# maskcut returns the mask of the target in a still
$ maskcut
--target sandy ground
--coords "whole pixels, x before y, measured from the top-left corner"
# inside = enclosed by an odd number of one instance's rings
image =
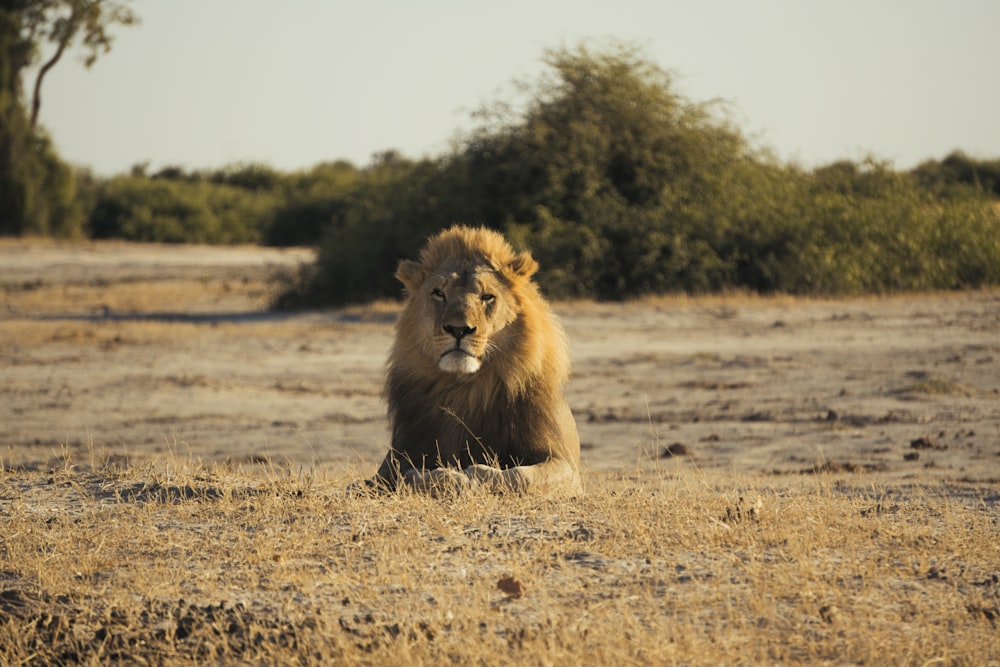
[[[289,315],[264,312],[279,277],[311,258],[308,250],[0,241],[0,459],[5,466],[41,469],[67,456],[81,465],[113,457],[136,463],[170,455],[239,463],[275,460],[301,467],[374,471],[388,444],[381,384],[397,308],[392,304]],[[575,369],[567,393],[580,429],[587,474],[666,467],[790,476],[825,470],[847,474],[862,472],[895,479],[995,482],[1000,478],[1000,291],[989,291],[828,300],[750,297],[668,298],[625,304],[567,303],[556,306],[569,334]]]

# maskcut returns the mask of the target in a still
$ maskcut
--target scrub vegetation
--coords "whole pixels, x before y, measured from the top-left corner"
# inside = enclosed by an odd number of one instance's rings
[[[392,274],[398,259],[410,256],[426,237],[457,222],[484,225],[505,233],[516,246],[530,248],[543,268],[538,278],[549,297],[618,300],[657,294],[742,290],[816,295],[973,288],[1000,283],[1000,160],[979,160],[958,152],[903,172],[874,157],[841,161],[811,169],[781,162],[750,142],[730,120],[726,104],[693,102],[678,93],[671,74],[628,45],[610,44],[597,49],[586,45],[546,52],[546,74],[517,86],[508,99],[487,104],[475,115],[478,125],[443,155],[414,160],[388,149],[362,168],[344,161],[325,163],[300,172],[283,173],[261,164],[240,164],[206,172],[167,167],[151,173],[147,165],[136,165],[129,174],[105,178],[62,170],[59,223],[17,224],[6,218],[6,233],[38,233],[172,243],[311,245],[319,248],[318,260],[292,283],[276,305],[290,307],[359,303],[399,295]],[[56,161],[52,148],[40,137],[39,144]]]

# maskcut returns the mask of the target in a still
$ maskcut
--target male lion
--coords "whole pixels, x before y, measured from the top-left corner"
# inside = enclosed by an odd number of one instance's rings
[[[457,489],[476,484],[494,492],[514,491],[571,494],[581,492],[579,438],[574,419],[562,393],[570,368],[565,334],[531,278],[539,266],[528,252],[516,253],[501,234],[487,229],[455,226],[429,239],[418,261],[401,260],[395,275],[405,286],[406,303],[398,321],[385,389],[392,434],[391,448],[369,486],[393,491],[402,484],[426,491]]]

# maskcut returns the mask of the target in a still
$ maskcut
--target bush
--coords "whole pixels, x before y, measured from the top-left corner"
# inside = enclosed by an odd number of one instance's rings
[[[449,162],[432,160],[412,162],[393,155],[390,160],[379,161],[364,172],[346,213],[333,225],[328,228],[320,246],[315,278],[295,300],[308,304],[339,304],[399,296],[400,288],[393,275],[399,258],[411,256],[422,246],[426,236],[453,222],[463,220],[460,193],[448,190],[457,180]]]
[[[538,279],[553,296],[591,296],[621,298],[673,289],[709,290],[725,282],[725,268],[712,245],[720,237],[707,203],[722,198],[729,166],[743,158],[747,148],[741,136],[704,106],[690,104],[672,92],[669,74],[641,60],[633,49],[623,47],[602,55],[584,50],[551,52],[547,59],[555,74],[539,83],[526,110],[520,115],[504,115],[500,106],[483,113],[493,120],[451,155],[414,164],[374,164],[341,225],[331,227],[322,245],[313,292],[323,301],[337,303],[399,294],[399,288],[391,276],[399,258],[414,255],[426,236],[457,221],[484,225],[507,232],[517,244],[531,247],[544,267]]]
[[[83,214],[76,197],[76,181],[73,169],[60,159],[48,137],[41,130],[31,133],[13,110],[5,120],[0,112],[0,234],[13,235],[35,235],[74,238],[83,235]]]
[[[276,188],[282,191],[282,198],[264,228],[263,243],[276,246],[315,245],[319,243],[330,226],[341,226],[353,204],[353,200],[360,178],[359,171],[350,163],[342,161],[332,163],[321,164],[308,171],[284,178]]]
[[[680,291],[693,293],[737,288],[768,292],[831,294],[977,286],[1000,283],[1000,221],[987,193],[993,187],[992,162],[972,163],[960,155],[906,174],[870,158],[860,164],[843,160],[808,172],[779,162],[751,146],[722,116],[723,107],[690,103],[674,92],[671,76],[626,46],[595,53],[585,48],[549,52],[550,74],[526,89],[530,98],[518,114],[502,103],[479,112],[484,124],[450,155],[413,164],[392,153],[359,174],[354,190],[337,196],[339,208],[322,211],[335,221],[327,226],[314,276],[298,302],[337,304],[399,294],[392,274],[399,258],[414,256],[427,236],[456,222],[482,224],[505,232],[516,246],[530,248],[542,266],[538,280],[549,296],[618,299]]]
[[[140,175],[116,177],[95,186],[94,201],[87,223],[87,232],[91,238],[119,238],[133,241],[179,243],[255,243],[261,240],[261,225],[273,206],[274,194],[250,191],[231,185],[214,185],[203,180],[185,178],[182,173],[168,171],[151,178]]]
[[[957,150],[940,161],[928,161],[921,164],[911,172],[923,188],[941,196],[966,195],[970,190],[994,197],[1000,197],[1000,159],[992,160],[976,160]]]
[[[100,181],[81,175],[82,196],[72,199],[73,179],[43,141],[35,152],[44,159],[18,163],[20,171],[6,182],[35,184],[0,191],[0,204],[33,211],[39,233],[72,233],[80,205],[88,208],[86,230],[92,237],[164,242],[318,244],[318,262],[281,301],[282,305],[327,305],[394,297],[401,291],[392,274],[400,258],[415,256],[427,236],[459,221],[504,231],[516,246],[531,249],[542,267],[537,280],[551,298],[624,299],[671,292],[695,293],[734,289],[801,294],[829,294],[974,287],[1000,283],[1000,222],[994,197],[1000,194],[1000,160],[976,160],[958,152],[902,173],[877,160],[835,162],[809,171],[781,162],[753,147],[726,118],[724,105],[693,103],[675,92],[672,76],[626,44],[595,51],[585,46],[548,52],[546,75],[524,86],[520,104],[495,103],[479,111],[480,125],[446,155],[415,161],[388,150],[362,169],[341,160],[287,175],[260,164],[239,164],[203,173],[168,166],[150,177],[141,165],[132,174]]]

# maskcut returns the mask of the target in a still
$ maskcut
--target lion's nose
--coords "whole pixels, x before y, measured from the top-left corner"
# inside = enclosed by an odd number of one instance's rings
[[[443,327],[444,331],[454,337],[457,341],[461,341],[465,337],[476,332],[476,327],[445,325]]]

